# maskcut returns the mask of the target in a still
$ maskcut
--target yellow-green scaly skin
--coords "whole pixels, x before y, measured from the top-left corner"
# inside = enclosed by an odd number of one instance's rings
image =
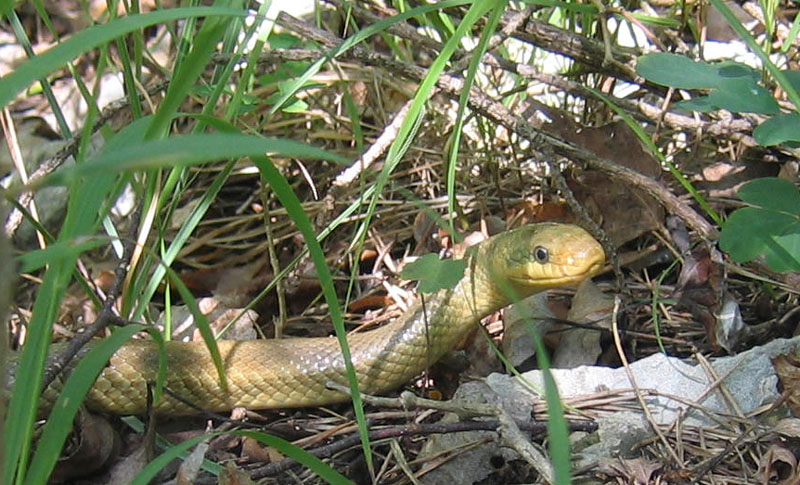
[[[376,330],[349,335],[348,340],[362,393],[378,394],[401,386],[453,348],[485,316],[509,304],[514,297],[521,298],[543,290],[577,283],[595,274],[604,263],[604,253],[600,245],[583,229],[570,225],[544,223],[526,226],[494,237],[476,247],[469,257],[466,274],[455,288],[426,296],[427,319],[423,318],[422,305],[416,304],[397,320]],[[336,338],[293,338],[278,340],[222,341],[218,343],[228,380],[228,392],[221,391],[216,370],[203,342],[167,342],[168,371],[166,385],[172,392],[206,410],[223,411],[239,406],[255,409],[315,406],[350,400],[347,395],[328,389],[325,384],[331,381],[346,385],[345,367]],[[90,409],[119,414],[140,414],[146,412],[146,382],[156,380],[158,353],[156,345],[147,341],[133,341],[120,348],[100,375],[88,395],[86,403]],[[161,414],[187,414],[195,411],[165,395],[155,408]],[[546,248],[548,258],[545,264],[535,261],[535,248]],[[509,297],[504,288],[515,294]]]

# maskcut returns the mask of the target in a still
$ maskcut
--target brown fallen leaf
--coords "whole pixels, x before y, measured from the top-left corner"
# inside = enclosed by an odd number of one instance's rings
[[[64,449],[52,476],[53,480],[64,480],[93,475],[101,470],[120,453],[120,442],[119,437],[105,418],[90,413],[82,409],[79,413],[70,439]]]
[[[646,485],[651,483],[652,475],[663,466],[662,464],[646,460],[642,458],[628,459],[617,458],[607,461],[598,463],[598,471],[607,475],[624,479],[629,483],[640,485]]]
[[[130,483],[147,464],[150,460],[146,445],[140,445],[124,458],[114,464],[105,483],[108,485],[125,485]]]
[[[360,313],[372,309],[378,309],[383,308],[393,303],[392,298],[388,295],[368,295],[352,301],[348,307],[348,311],[356,313]]]
[[[513,304],[504,311],[502,351],[512,365],[518,367],[537,353],[528,325],[532,324],[542,339],[550,329],[556,317],[548,305],[547,293],[543,292],[531,296]]]
[[[766,484],[776,483],[779,485],[800,485],[800,475],[798,475],[798,463],[796,455],[782,443],[773,443],[761,458],[759,465],[759,470],[758,474],[761,483]]]
[[[252,485],[255,483],[245,471],[238,468],[232,463],[228,462],[224,470],[220,473],[218,483],[220,485]]]
[[[197,482],[198,476],[202,468],[202,465],[209,447],[209,439],[206,439],[195,446],[195,447],[188,457],[184,458],[179,468],[174,482],[178,485],[191,485]]]
[[[586,208],[592,218],[601,225],[617,247],[649,231],[659,228],[663,223],[665,212],[662,206],[648,194],[631,186],[624,180],[613,179],[605,174],[595,171],[589,171],[575,172],[568,178],[567,183],[578,201]],[[571,115],[529,99],[530,107],[524,116],[532,118],[532,111],[541,111],[552,121],[541,125],[541,129],[589,150],[598,156],[607,159],[655,180],[659,179],[663,171],[660,162],[644,149],[639,139],[624,121],[615,121],[599,127],[585,127],[574,121]]]
[[[513,207],[510,211],[509,216],[518,216],[520,224],[525,224],[550,221],[572,222],[574,219],[570,213],[568,205],[562,202],[553,202],[545,201],[541,203],[531,200],[524,200]]]
[[[561,340],[561,344],[557,347],[552,359],[552,365],[556,368],[573,368],[583,365],[595,365],[602,352],[600,341],[602,333],[598,330],[587,328],[572,327],[564,331]],[[577,323],[593,324],[604,328],[610,328],[610,318],[613,307],[613,298],[605,294],[590,280],[586,280],[580,284],[572,301],[572,305],[566,319]]]
[[[567,183],[578,201],[584,206],[591,217],[602,226],[615,246],[619,247],[641,235],[658,228],[663,221],[665,212],[662,207],[651,197],[621,181],[613,180],[606,175],[595,171],[575,172],[567,179]]]
[[[242,456],[248,458],[250,462],[263,463],[273,463],[281,460],[285,457],[279,452],[270,446],[266,446],[254,439],[249,437],[244,437],[242,440]]]
[[[772,427],[772,431],[784,437],[794,439],[800,439],[800,419],[796,418],[785,418],[780,420]]]
[[[746,329],[738,308],[738,302],[725,291],[725,275],[723,266],[712,253],[715,249],[702,245],[686,255],[672,297],[679,301],[679,307],[688,309],[694,318],[704,325],[708,342],[714,351],[723,349],[732,353],[746,334]]]
[[[791,354],[775,356],[771,361],[778,377],[783,391],[788,394],[786,401],[787,404],[792,411],[793,416],[797,418],[800,417],[800,359]]]

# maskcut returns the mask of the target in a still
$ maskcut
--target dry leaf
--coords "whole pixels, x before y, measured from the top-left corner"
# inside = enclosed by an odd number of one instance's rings
[[[659,463],[648,461],[642,458],[630,459],[617,458],[617,459],[599,463],[598,466],[598,471],[612,477],[617,477],[625,479],[629,483],[633,483],[637,485],[646,485],[650,483],[653,475],[656,471],[660,469],[663,465]]]
[[[786,418],[780,420],[773,426],[772,431],[779,434],[784,437],[791,438],[800,438],[800,419],[794,418]]]
[[[510,306],[504,313],[504,330],[502,344],[503,353],[515,368],[536,354],[536,349],[526,321],[531,320],[541,338],[545,335],[552,325],[553,321],[556,317],[549,307],[546,292],[540,292]]]
[[[800,476],[798,478],[797,459],[791,451],[781,444],[775,443],[768,450],[761,458],[759,465],[759,474],[762,483],[766,484],[771,483],[776,483],[780,485],[796,485],[800,484]]]
[[[53,479],[63,480],[73,478],[88,476],[96,473],[105,467],[109,461],[115,459],[120,451],[119,437],[105,418],[90,413],[82,409],[79,413],[69,442],[65,446],[56,468],[53,473]]]
[[[618,246],[660,226],[665,214],[663,207],[650,196],[622,180],[617,180],[597,171],[585,171],[566,181],[576,198],[587,210],[594,220],[601,224],[613,243]],[[541,129],[589,150],[597,155],[656,180],[660,178],[662,171],[661,163],[644,149],[639,139],[624,121],[617,121],[598,127],[584,127],[574,121],[571,115],[533,100],[528,100],[529,107],[523,115],[529,119],[534,118],[534,111],[542,112],[552,122],[540,125]]]
[[[123,459],[115,463],[110,471],[108,479],[106,482],[109,485],[126,485],[131,483],[131,482],[147,464],[150,461],[146,447],[147,446],[141,445]]]
[[[174,482],[178,485],[190,485],[196,483],[200,471],[206,454],[209,448],[209,440],[207,439],[197,445],[189,456],[183,459]]]
[[[556,368],[573,368],[583,365],[594,365],[602,352],[600,343],[601,331],[587,328],[569,328],[563,334],[561,341],[554,354],[552,365]],[[592,324],[606,328],[610,327],[610,315],[613,308],[613,298],[606,295],[590,280],[585,280],[579,286],[573,299],[571,308],[567,316],[567,320],[578,323]]]
[[[248,459],[249,461],[259,463],[271,463],[276,461],[280,461],[283,457],[282,455],[270,447],[262,445],[261,443],[254,439],[249,437],[244,437],[242,440],[242,456]]]
[[[800,417],[800,386],[800,359],[793,355],[788,354],[786,355],[779,355],[772,359],[773,366],[778,376],[783,390],[788,394],[786,402],[795,417]]]
[[[250,478],[249,474],[235,466],[232,462],[228,462],[224,470],[220,473],[218,483],[220,485],[254,485],[255,482]]]

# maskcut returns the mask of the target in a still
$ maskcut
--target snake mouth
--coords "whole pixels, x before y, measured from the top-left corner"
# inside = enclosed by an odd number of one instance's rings
[[[537,275],[533,275],[529,273],[518,275],[509,275],[509,280],[514,283],[526,287],[533,287],[547,289],[577,283],[592,277],[601,272],[604,266],[605,258],[597,258],[589,264],[577,265],[561,265],[553,268],[553,270]]]
[[[589,278],[594,276],[601,272],[605,264],[604,258],[593,262],[589,268],[582,273],[584,278]]]

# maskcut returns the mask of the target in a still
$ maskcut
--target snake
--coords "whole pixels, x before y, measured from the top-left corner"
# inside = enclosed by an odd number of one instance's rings
[[[400,317],[377,329],[349,334],[347,338],[360,392],[370,394],[382,394],[401,387],[453,349],[487,316],[517,300],[545,290],[578,283],[598,273],[606,260],[603,248],[587,231],[575,225],[556,223],[536,223],[501,233],[471,248],[465,258],[466,265],[463,276],[453,287],[417,299]],[[154,406],[156,413],[163,415],[196,414],[199,409],[221,413],[240,406],[252,410],[320,406],[348,401],[351,395],[332,388],[329,383],[347,386],[346,368],[338,340],[331,337],[308,338],[262,339],[246,341],[221,340],[217,342],[227,380],[227,388],[222,387],[209,351],[203,342],[166,341],[167,376],[164,385],[169,391]],[[92,411],[122,415],[144,414],[148,409],[148,384],[156,381],[160,353],[155,342],[142,339],[128,342],[119,348],[101,372],[86,396],[85,405]],[[44,393],[54,395],[58,390],[48,389]]]

